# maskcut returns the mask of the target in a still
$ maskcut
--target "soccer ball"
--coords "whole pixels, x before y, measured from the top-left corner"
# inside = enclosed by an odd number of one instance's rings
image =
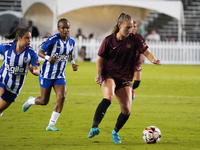
[[[148,144],[152,144],[157,143],[160,141],[161,137],[161,131],[155,126],[149,126],[145,128],[143,132],[143,137],[144,141]]]

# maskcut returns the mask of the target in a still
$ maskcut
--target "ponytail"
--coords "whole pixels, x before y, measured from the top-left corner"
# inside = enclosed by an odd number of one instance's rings
[[[119,28],[117,23],[114,27],[113,32],[112,30],[111,34],[116,33],[120,32],[119,31]]]
[[[14,37],[16,37],[16,32],[17,32],[19,28],[15,28],[10,34],[5,34],[4,37],[6,39],[12,40],[13,38],[13,42],[17,42],[18,39]]]
[[[25,34],[26,32],[30,32],[31,34],[31,31],[29,29],[25,28],[15,28],[12,33],[8,34],[5,34],[4,37],[6,39],[13,40],[13,42],[17,42],[18,41],[18,37],[22,38]]]
[[[118,18],[117,23],[114,27],[113,32],[112,30],[111,34],[115,33],[115,34],[119,32],[119,28],[118,24],[122,24],[125,19],[130,20],[131,20],[131,16],[127,14],[123,13],[122,12]]]

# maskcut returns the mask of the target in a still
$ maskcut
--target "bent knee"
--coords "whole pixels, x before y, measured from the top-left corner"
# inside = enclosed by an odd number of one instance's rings
[[[49,99],[41,99],[40,104],[43,105],[47,105],[49,103]]]
[[[61,96],[57,96],[57,100],[60,101],[64,102],[65,98],[65,95],[59,95]]]
[[[121,110],[124,115],[129,115],[131,112],[131,108],[125,107],[126,108],[122,108]]]
[[[131,112],[129,111],[123,111],[122,113],[125,115],[130,115]]]
[[[114,95],[108,95],[106,96],[103,97],[107,99],[110,101],[112,101],[114,97]]]
[[[41,105],[47,105],[49,103],[45,101],[46,102],[41,102]]]

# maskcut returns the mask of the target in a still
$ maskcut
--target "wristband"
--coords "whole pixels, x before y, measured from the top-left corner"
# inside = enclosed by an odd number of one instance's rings
[[[75,64],[75,62],[76,61],[72,60],[70,61],[71,65]]]
[[[47,61],[49,60],[50,56],[46,55],[45,58]]]

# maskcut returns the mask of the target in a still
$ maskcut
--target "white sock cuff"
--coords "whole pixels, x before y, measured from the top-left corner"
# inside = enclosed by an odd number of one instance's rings
[[[35,105],[35,99],[37,98],[32,97],[34,98],[29,99],[28,102],[29,105]]]
[[[57,116],[57,118],[60,114],[60,113],[53,111],[53,115]]]

